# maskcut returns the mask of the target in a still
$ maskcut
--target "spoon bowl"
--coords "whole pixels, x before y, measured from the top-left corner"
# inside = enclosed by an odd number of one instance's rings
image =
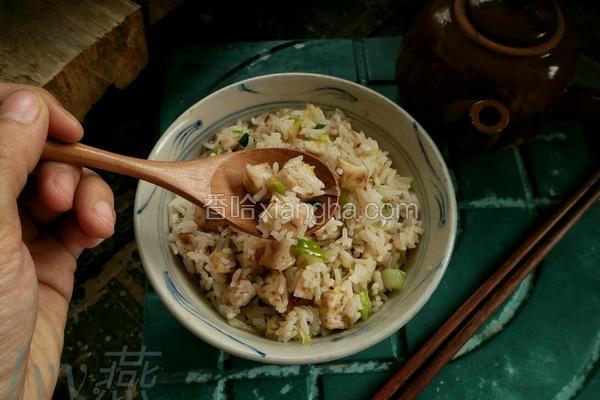
[[[303,161],[313,166],[315,174],[325,185],[325,194],[313,200],[320,203],[322,211],[316,213],[317,221],[308,233],[316,231],[337,212],[340,191],[335,173],[317,157],[305,152],[284,148],[263,148],[246,150],[192,160],[175,162],[146,160],[121,155],[81,144],[66,144],[49,140],[45,145],[41,158],[50,161],[56,161],[96,168],[137,178],[158,185],[183,197],[196,205],[208,208],[212,211],[211,215],[217,215],[238,230],[257,236],[262,236],[257,227],[257,217],[264,205],[252,202],[242,184],[247,165],[276,162],[282,165],[292,158],[303,156]],[[244,206],[253,207],[253,212],[249,214],[241,211]]]
[[[217,210],[220,214],[225,216],[229,223],[240,230],[258,236],[262,235],[256,228],[256,218],[244,218],[239,209],[243,200],[249,198],[242,184],[246,169],[246,165],[255,165],[267,162],[271,164],[277,162],[281,167],[289,160],[298,156],[303,156],[303,161],[315,167],[314,171],[316,176],[325,184],[325,194],[311,200],[322,205],[322,212],[315,213],[317,220],[316,224],[307,233],[315,232],[337,211],[339,192],[337,179],[333,171],[318,158],[308,153],[285,148],[261,148],[230,153],[224,156],[212,157],[220,161],[211,177],[209,186],[211,194],[219,196],[223,199],[221,210]],[[254,216],[261,212],[266,205],[258,203],[255,209]],[[190,161],[194,163],[203,159]]]

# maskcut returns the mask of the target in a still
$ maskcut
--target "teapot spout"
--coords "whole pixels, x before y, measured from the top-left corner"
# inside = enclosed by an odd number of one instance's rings
[[[510,113],[507,107],[499,101],[494,99],[481,99],[477,100],[456,100],[449,104],[444,113],[444,123],[449,124],[454,124],[458,123],[466,128],[469,132],[461,136],[460,144],[462,147],[475,148],[484,148],[493,147],[499,140],[510,124]]]
[[[510,113],[507,107],[499,101],[491,99],[485,99],[474,102],[469,109],[469,119],[471,124],[475,129],[483,134],[494,135],[501,134],[508,126],[510,122]]]

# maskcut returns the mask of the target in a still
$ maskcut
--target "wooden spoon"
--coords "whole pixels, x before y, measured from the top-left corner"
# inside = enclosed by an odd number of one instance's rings
[[[262,209],[259,204],[254,205],[248,201],[247,193],[242,184],[247,165],[254,165],[266,162],[271,163],[277,162],[282,165],[290,159],[302,155],[303,161],[315,167],[315,174],[325,185],[325,194],[316,199],[322,206],[321,211],[316,212],[317,224],[310,229],[309,233],[316,231],[337,212],[340,191],[335,174],[326,164],[311,154],[286,148],[266,148],[246,150],[193,160],[176,162],[147,160],[130,157],[113,153],[82,144],[65,144],[50,140],[45,145],[41,159],[91,167],[137,178],[158,185],[183,197],[197,205],[207,207],[224,218],[228,224],[240,230],[256,236],[262,236],[256,227],[258,214]],[[254,218],[250,218],[249,212],[243,212],[243,207],[254,207]]]

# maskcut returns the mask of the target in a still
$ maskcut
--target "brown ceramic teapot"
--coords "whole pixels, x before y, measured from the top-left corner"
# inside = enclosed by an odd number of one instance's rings
[[[575,43],[567,28],[564,17],[558,5],[552,0],[430,0],[407,32],[397,63],[397,76],[399,84],[407,95],[407,107],[434,132],[461,132],[458,136],[453,135],[450,140],[471,147],[503,147],[521,143],[538,132],[573,80],[577,55]]]

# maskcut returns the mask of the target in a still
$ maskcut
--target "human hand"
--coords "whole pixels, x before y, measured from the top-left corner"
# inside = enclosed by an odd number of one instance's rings
[[[94,247],[113,233],[115,218],[113,195],[108,185],[93,172],[70,165],[53,162],[38,162],[47,135],[65,142],[78,142],[83,134],[83,129],[77,120],[61,107],[57,100],[43,89],[0,82],[0,355],[0,399],[51,399],[59,371],[68,306],[72,292],[76,261],[83,248]]]

